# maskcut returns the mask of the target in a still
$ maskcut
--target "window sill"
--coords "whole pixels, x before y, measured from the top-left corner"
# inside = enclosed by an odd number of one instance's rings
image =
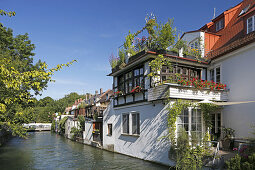
[[[141,137],[140,136],[139,134],[129,134],[121,133],[121,135],[126,136]]]

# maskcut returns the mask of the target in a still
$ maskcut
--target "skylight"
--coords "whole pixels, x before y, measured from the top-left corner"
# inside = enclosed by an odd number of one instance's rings
[[[250,6],[250,4],[244,8],[240,13],[239,16],[240,16],[246,13],[248,10]]]

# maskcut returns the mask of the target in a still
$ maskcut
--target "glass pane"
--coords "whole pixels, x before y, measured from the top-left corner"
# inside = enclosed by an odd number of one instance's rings
[[[197,117],[197,123],[201,123],[202,121],[201,117]]]
[[[133,134],[137,134],[137,119],[135,118],[137,118],[136,115],[137,114],[132,114],[132,132]]]
[[[199,109],[197,109],[197,116],[200,117],[201,115],[201,110]]]
[[[188,119],[190,118],[185,116],[184,119],[184,123],[189,123]]]
[[[184,115],[187,116],[188,116],[189,112],[188,109],[185,109],[184,111]]]
[[[129,72],[129,78],[132,78],[132,72]]]
[[[139,74],[139,69],[135,69],[134,72],[134,76],[138,76]]]
[[[248,19],[247,22],[247,33],[248,33],[252,32],[253,28],[252,27],[252,17]]]
[[[166,81],[166,76],[162,76],[162,81]]]
[[[143,83],[144,78],[142,77],[140,77],[140,86],[143,86],[144,82]]]
[[[143,75],[143,68],[140,68],[140,75]]]
[[[191,131],[196,131],[196,124],[192,124],[191,127]]]
[[[188,131],[188,124],[184,124],[184,127],[185,131]]]
[[[193,121],[190,123],[196,123],[196,117],[192,117],[191,120]]]
[[[201,124],[197,124],[197,131],[202,131]]]

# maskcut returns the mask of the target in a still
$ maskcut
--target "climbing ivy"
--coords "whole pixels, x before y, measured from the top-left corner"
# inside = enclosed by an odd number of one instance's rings
[[[202,137],[202,141],[199,143],[196,135],[191,133],[191,136],[189,137],[186,131],[182,129],[178,131],[179,135],[176,139],[176,125],[177,117],[181,114],[183,110],[189,108],[187,107],[192,107],[201,108],[201,112],[203,113],[203,118],[206,129],[207,130],[212,126],[210,114],[213,113],[219,109],[219,106],[209,103],[197,103],[189,101],[188,100],[184,101],[180,99],[174,102],[169,100],[169,106],[167,107],[168,113],[167,123],[168,125],[168,135],[166,136],[170,140],[171,146],[170,152],[173,156],[172,158],[176,160],[176,169],[201,169],[203,163],[202,161],[203,157],[210,155],[210,151],[209,151],[207,142],[210,138],[209,131],[206,132]]]

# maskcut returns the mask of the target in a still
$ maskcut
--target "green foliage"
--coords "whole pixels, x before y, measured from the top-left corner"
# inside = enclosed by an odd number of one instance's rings
[[[70,62],[70,63],[58,65],[54,68],[50,69],[47,68],[47,64],[39,60],[38,62],[34,64],[33,59],[34,53],[32,52],[35,48],[34,44],[32,44],[28,37],[28,34],[22,35],[17,35],[15,38],[11,29],[3,27],[2,23],[0,26],[0,93],[1,91],[0,100],[0,122],[6,122],[9,127],[11,128],[12,134],[24,137],[24,129],[21,124],[28,122],[28,119],[32,114],[29,115],[29,112],[25,109],[32,106],[35,101],[36,101],[31,93],[38,94],[47,87],[47,83],[52,80],[52,76],[54,72],[60,70],[64,66],[68,66],[75,61]],[[3,12],[2,15],[6,15]]]
[[[204,151],[203,147],[198,145],[194,146],[195,147],[190,146],[189,141],[190,143],[189,138],[187,133],[183,128],[179,133],[177,140],[177,144],[176,151],[177,160],[176,169],[184,170],[195,169],[193,170],[199,169],[203,168],[202,167],[203,162],[202,161]]]
[[[9,17],[17,15],[16,14],[16,13],[11,11],[9,12],[3,11],[5,10],[0,10],[0,15],[3,16],[9,16]]]
[[[59,126],[58,126],[60,129],[60,133],[63,134],[65,133],[65,124],[68,118],[69,117],[65,117],[61,119],[59,123]]]
[[[80,126],[81,131],[84,131],[85,129],[85,117],[81,115],[78,115],[78,119]]]
[[[76,140],[78,136],[79,137],[81,134],[81,133],[79,129],[75,127],[72,127],[71,129],[71,133],[73,133],[73,135],[71,139],[74,140]]]
[[[53,120],[51,126],[51,131],[54,132],[55,132],[56,128],[55,130],[56,126],[56,122],[57,121]]]
[[[173,45],[174,45],[176,36],[176,29],[173,28],[173,21],[174,20],[170,19],[164,24],[160,24],[157,26],[156,35],[153,45],[154,45],[153,49],[160,50],[165,50],[169,47]]]
[[[200,106],[202,113],[203,111],[203,117],[205,128],[205,129],[209,129],[207,130],[211,129],[212,125],[212,113],[214,113],[220,109],[220,107],[212,103],[199,103],[199,108]]]
[[[168,126],[168,135],[165,137],[168,137],[171,143],[171,148],[170,152],[173,159],[176,159],[176,169],[201,169],[203,164],[203,158],[211,155],[207,141],[209,141],[209,134],[207,131],[202,138],[193,133],[192,132],[190,137],[184,129],[178,130],[177,140],[176,137],[176,123],[178,115],[180,115],[184,109],[186,109],[189,107],[201,107],[201,112],[211,113],[219,109],[218,106],[211,104],[201,104],[193,103],[189,101],[178,100],[175,102],[169,104],[168,111],[168,116],[167,120]],[[205,120],[208,118],[204,117],[205,124],[207,128],[208,126],[206,123],[210,123],[211,120]]]
[[[234,155],[236,156],[232,158],[228,161],[226,161],[227,169],[232,170],[241,170],[241,157],[238,153],[237,155]]]
[[[74,92],[73,92],[69,94],[64,96],[64,97],[60,99],[55,101],[54,106],[54,108],[55,112],[59,112],[64,113],[66,107],[71,106],[74,104],[74,101],[81,98],[84,99],[85,97],[84,95],[80,95]],[[88,95],[87,93],[86,95]]]
[[[230,139],[231,139],[233,136],[234,138],[235,130],[231,128],[227,128],[223,127],[222,129],[223,135],[223,140]]]
[[[184,109],[192,105],[190,102],[179,99],[175,102],[171,104],[170,103],[168,109],[167,107],[168,112],[168,116],[167,120],[168,126],[168,136],[173,147],[176,146],[176,133],[175,135],[176,129],[176,123],[178,115],[180,115]]]
[[[151,72],[147,75],[150,77],[156,78],[158,75],[160,71],[161,71],[163,66],[167,66],[169,69],[173,69],[172,68],[171,62],[162,55],[158,55],[155,59],[150,62],[149,65],[151,68]]]

